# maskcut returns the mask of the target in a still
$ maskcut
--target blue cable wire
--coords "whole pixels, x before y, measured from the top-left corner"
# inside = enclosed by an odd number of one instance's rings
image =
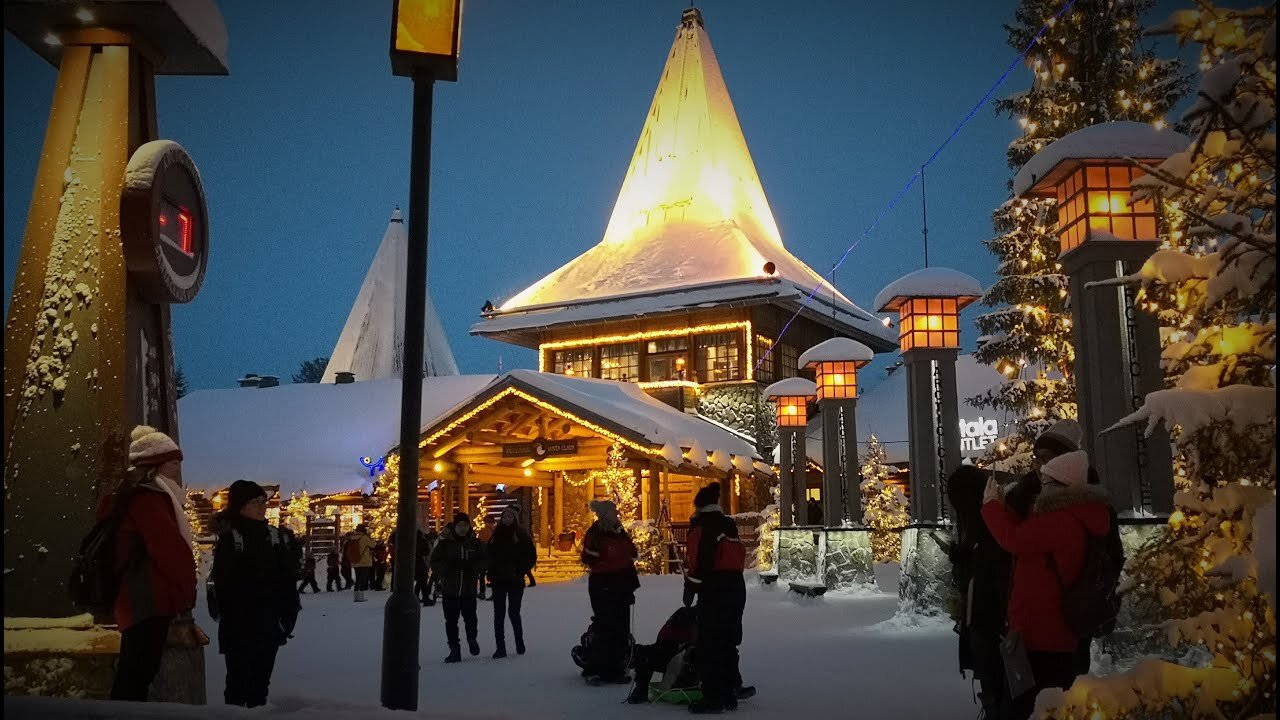
[[[869,236],[895,207],[920,178],[925,169],[937,159],[943,151],[958,135],[963,128],[990,99],[997,89],[1004,83],[1015,68],[1023,62],[1032,49],[1040,40],[1051,26],[1074,6],[1076,0],[1069,0],[1056,14],[1045,23],[1022,51],[947,137],[878,214],[857,239],[847,248],[833,267],[833,272],[841,266],[862,240]],[[798,316],[809,306],[821,288],[820,282],[808,294],[798,310],[790,317],[778,334],[778,339],[761,355],[754,369],[758,371]]]

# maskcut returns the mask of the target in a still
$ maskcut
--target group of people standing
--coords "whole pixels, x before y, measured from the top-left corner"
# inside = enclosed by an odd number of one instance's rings
[[[188,616],[196,604],[197,578],[191,528],[182,507],[183,491],[179,480],[182,450],[170,436],[151,427],[141,425],[133,430],[128,453],[130,465],[120,486],[100,503],[97,513],[100,522],[108,522],[115,541],[113,557],[115,596],[112,610],[121,635],[120,654],[110,698],[146,702],[151,685],[159,671],[171,624],[179,617]],[[218,622],[218,649],[226,658],[225,703],[251,707],[265,704],[276,653],[290,638],[300,610],[297,585],[299,548],[296,538],[287,529],[270,526],[266,520],[267,493],[255,483],[240,480],[229,488],[227,505],[216,518],[218,537],[207,589],[210,613]]]
[[[972,465],[959,468],[949,479],[947,493],[956,514],[956,539],[949,552],[961,605],[959,622],[961,670],[972,670],[981,687],[979,698],[987,720],[1023,720],[1033,713],[1037,693],[1046,688],[1066,688],[1089,669],[1092,638],[1110,632],[1114,622],[1115,586],[1123,559],[1116,514],[1085,452],[1079,449],[1083,432],[1074,420],[1060,420],[1039,436],[1033,447],[1032,470],[1006,488]]]

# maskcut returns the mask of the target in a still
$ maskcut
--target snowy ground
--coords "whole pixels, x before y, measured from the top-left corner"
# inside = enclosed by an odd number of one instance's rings
[[[742,705],[739,714],[766,716],[913,718],[974,718],[969,684],[956,671],[956,642],[949,626],[904,627],[890,620],[896,605],[896,568],[882,568],[882,593],[804,599],[776,587],[762,587],[751,575],[741,660],[744,678],[758,687],[758,696]],[[525,592],[524,613],[528,654],[492,661],[492,605],[482,601],[480,608],[481,655],[450,666],[441,663],[446,652],[440,605],[422,610],[420,710],[427,714],[458,718],[649,718],[683,716],[685,709],[669,705],[631,706],[621,704],[627,688],[585,686],[568,655],[590,616],[585,581],[541,585]],[[271,690],[272,702],[289,715],[306,706],[378,705],[382,616],[386,593],[370,593],[371,601],[355,605],[350,592],[303,596],[304,608],[293,639],[279,654]],[[679,577],[644,577],[634,612],[637,642],[651,643],[659,626],[680,602]],[[225,665],[212,645],[206,659],[210,703],[220,701]],[[200,606],[196,620],[214,636],[217,628]]]

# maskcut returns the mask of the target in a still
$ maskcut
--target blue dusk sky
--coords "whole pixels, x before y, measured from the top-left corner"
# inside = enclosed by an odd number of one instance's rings
[[[184,145],[200,167],[211,214],[211,262],[203,289],[194,301],[173,311],[177,360],[193,388],[229,387],[246,371],[288,377],[304,359],[330,354],[395,205],[408,208],[411,83],[391,75],[387,56],[391,1],[234,2],[221,2],[230,38],[229,77],[161,77],[157,82],[160,135]],[[507,299],[601,239],[684,7],[681,0],[472,0],[466,4],[459,82],[436,85],[430,214],[430,290],[463,373],[537,366],[534,352],[467,334],[485,301]],[[1015,58],[1001,25],[1013,17],[1015,1],[801,2],[704,0],[699,5],[771,207],[789,250],[824,274]],[[928,171],[931,264],[955,267],[990,284],[996,264],[981,242],[991,234],[990,213],[1007,197],[1005,145],[1018,134],[1015,121],[983,108]],[[7,309],[56,71],[6,32],[4,42],[4,296]],[[922,265],[920,195],[914,190],[853,253],[836,278],[841,291],[866,308],[883,285]],[[996,96],[1028,86],[1030,73],[1020,66]],[[1152,24],[1190,2],[1165,1],[1146,20]],[[977,334],[966,325],[967,346]]]

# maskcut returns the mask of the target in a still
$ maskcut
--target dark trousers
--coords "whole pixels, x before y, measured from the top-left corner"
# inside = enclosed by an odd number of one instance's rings
[[[514,638],[517,648],[523,647],[523,637],[521,609],[524,588],[522,577],[519,582],[511,583],[505,582],[495,583],[492,587],[493,615],[495,644],[499,648],[505,649],[505,629],[506,619],[505,615],[509,615]]]
[[[478,593],[479,598],[484,599],[486,594],[487,575],[483,572],[477,573]]]
[[[738,647],[743,640],[742,620],[746,599],[745,583],[741,573],[725,573],[708,576],[700,586],[697,610],[698,633],[696,660],[704,697],[711,704],[725,705],[734,700],[736,687],[741,684]]]
[[[320,591],[314,572],[313,572],[305,576],[304,577],[298,588],[299,593],[304,592],[304,588],[310,586],[315,593],[319,593]]]
[[[528,580],[528,587],[534,587],[536,584],[536,580],[532,569],[531,569],[525,573]]]
[[[121,632],[120,652],[110,698],[116,700],[144,702],[148,700],[149,688],[159,670],[172,616],[146,618]]]
[[[473,595],[451,596],[445,595],[443,599],[443,611],[446,628],[447,643],[451,650],[461,647],[458,629],[458,623],[460,615],[465,625],[466,636],[469,643],[477,640],[478,631],[477,608],[477,600]]]
[[[964,636],[968,645],[975,678],[979,681],[981,689],[979,698],[988,718],[998,718],[998,708],[1007,703],[1004,667],[999,648],[999,634],[969,627]]]
[[[1015,698],[1009,699],[1007,712],[1001,714],[1002,720],[1027,720],[1033,713],[1037,694],[1042,690],[1050,688],[1068,688],[1074,681],[1077,676],[1077,652],[1043,652],[1029,651],[1028,656],[1036,686],[1031,690]]]
[[[371,589],[383,590],[387,571],[387,565],[384,563],[378,563],[373,566],[373,577],[370,590]]]
[[[226,672],[226,684],[224,692],[225,704],[251,707],[265,705],[268,698],[268,690],[278,648],[277,644],[264,642],[230,648],[225,652]]]
[[[668,665],[681,648],[673,643],[656,643],[652,645],[636,645],[633,651],[634,682],[641,695],[645,697],[654,672],[663,673]]]
[[[356,579],[355,588],[358,591],[365,591],[370,589],[372,577],[372,567],[354,567]]]
[[[417,599],[424,604],[430,596],[430,574],[428,570],[422,567],[418,567],[415,572],[414,594]]]
[[[340,589],[350,589],[354,584],[352,573],[352,569],[350,566],[346,566],[341,569],[341,574],[345,582],[344,586]]]
[[[336,569],[327,569],[326,586],[326,591],[333,591],[335,586],[340,590],[344,589],[342,580],[338,570]]]
[[[632,593],[605,586],[588,586],[596,638],[593,643],[598,645],[586,670],[586,674],[611,679],[626,676],[628,646],[630,639],[630,607],[634,598]]]

